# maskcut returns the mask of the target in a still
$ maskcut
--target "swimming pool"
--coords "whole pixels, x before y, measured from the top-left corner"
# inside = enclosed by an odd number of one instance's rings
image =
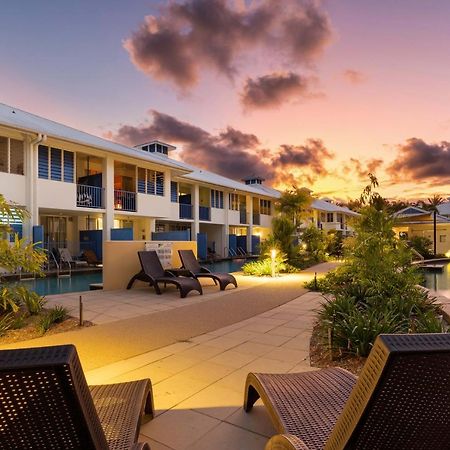
[[[247,259],[241,258],[243,259],[237,259],[217,261],[212,262],[208,263],[201,263],[201,265],[206,267],[214,272],[233,272],[240,271],[242,267],[245,263],[255,259]]]
[[[102,283],[102,272],[97,272],[95,273],[84,273],[74,274],[70,277],[62,277],[64,278],[52,277],[38,278],[34,280],[22,280],[21,283],[40,295],[46,295],[59,294],[71,292],[89,291],[89,285],[93,283]]]

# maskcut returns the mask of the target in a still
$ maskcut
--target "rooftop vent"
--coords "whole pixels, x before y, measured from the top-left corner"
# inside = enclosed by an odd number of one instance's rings
[[[153,153],[158,153],[162,155],[168,156],[169,151],[175,150],[176,147],[159,141],[153,141],[135,146],[135,148],[139,149],[146,152]]]
[[[245,178],[241,181],[244,181],[246,185],[262,185],[265,180],[264,178],[256,176],[250,176],[252,177]]]

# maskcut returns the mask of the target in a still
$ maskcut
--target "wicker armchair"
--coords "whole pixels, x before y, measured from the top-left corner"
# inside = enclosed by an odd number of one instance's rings
[[[408,335],[380,335],[377,339],[359,378],[342,369],[332,368],[311,372],[290,374],[249,374],[246,382],[244,408],[248,413],[258,398],[262,399],[279,434],[272,437],[266,446],[266,450],[336,450],[340,449],[355,450],[437,450],[450,449],[450,334],[412,334]]]
[[[139,436],[140,422],[145,414],[153,418],[153,404],[150,380],[146,380],[108,385],[88,387],[75,347],[71,345],[0,351],[0,449],[34,449],[130,450],[149,450],[148,444],[136,442]]]

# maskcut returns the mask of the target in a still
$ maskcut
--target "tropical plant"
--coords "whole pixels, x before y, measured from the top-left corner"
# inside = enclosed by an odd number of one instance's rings
[[[409,245],[421,255],[426,259],[431,258],[433,255],[432,247],[433,243],[429,238],[422,236],[414,236],[409,239]]]
[[[18,285],[20,286],[16,286],[14,290],[16,298],[20,300],[24,305],[30,315],[35,315],[42,311],[43,307],[46,302],[45,298],[41,296],[35,292],[29,290],[24,286]]]
[[[271,257],[249,262],[242,266],[242,271],[247,275],[264,276],[268,276],[272,275],[272,269],[274,269],[275,273],[283,273],[296,271],[296,268],[292,267],[286,262],[286,258],[279,254],[275,258],[273,264]]]
[[[303,217],[310,206],[313,199],[308,189],[304,188],[299,188],[293,185],[292,189],[284,191],[275,204],[275,209],[290,219],[293,223],[295,227],[300,224]]]
[[[406,242],[397,239],[392,229],[393,219],[379,199],[380,195],[372,190],[378,185],[377,179],[371,176],[370,183],[365,189],[361,198],[361,214],[354,222],[355,236],[347,239],[344,244],[345,261],[343,265],[316,282],[321,290],[332,295],[322,306],[319,312],[319,320],[326,345],[330,344],[329,339],[331,335],[331,349],[343,353],[352,353],[361,356],[367,355],[377,335],[381,333],[405,333],[413,331],[430,332],[442,329],[438,307],[417,284],[421,277],[415,266],[411,265],[411,251]]]
[[[56,306],[47,311],[40,319],[38,323],[37,327],[40,333],[43,334],[50,329],[53,324],[62,322],[67,318],[68,314],[67,309],[60,305],[56,305]]]
[[[298,248],[295,243],[295,225],[286,217],[280,216],[272,218],[272,232],[264,242],[262,242],[260,247],[261,255],[269,255],[271,250],[275,249],[280,253],[285,254],[288,261],[294,258],[298,252]]]

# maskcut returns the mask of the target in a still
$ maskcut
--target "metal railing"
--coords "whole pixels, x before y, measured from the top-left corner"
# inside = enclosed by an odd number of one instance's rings
[[[180,203],[179,206],[179,218],[182,219],[193,219],[193,206],[190,204],[186,204]]]
[[[104,189],[100,187],[85,185],[81,184],[77,184],[77,198],[76,203],[77,207],[96,208],[103,208],[103,193]]]
[[[211,208],[209,207],[203,206],[199,206],[199,218],[200,220],[209,221],[211,220]]]
[[[136,193],[128,191],[120,190],[114,190],[114,209],[117,210],[127,211],[134,212],[136,211]]]

